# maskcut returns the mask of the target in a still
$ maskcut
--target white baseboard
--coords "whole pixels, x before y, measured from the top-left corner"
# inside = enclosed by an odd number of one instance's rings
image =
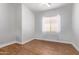
[[[22,44],[28,43],[29,42],[35,39],[30,39],[26,41],[21,42],[23,43]]]
[[[58,42],[63,43],[72,44],[72,42],[65,41],[63,40],[64,41],[60,40],[56,40],[52,39],[54,40],[50,39],[43,39],[45,38],[41,39],[39,38],[35,38],[33,39],[41,40],[50,41],[54,42]]]
[[[79,51],[79,47],[77,47],[77,45],[73,43],[72,44],[75,48],[78,52]]]
[[[22,44],[22,42],[16,41],[17,44]]]
[[[29,42],[35,39],[28,39],[30,40],[26,40],[21,42],[15,42],[19,44],[24,44]]]
[[[13,41],[0,45],[0,48],[2,48],[9,45],[16,43],[16,41]]]

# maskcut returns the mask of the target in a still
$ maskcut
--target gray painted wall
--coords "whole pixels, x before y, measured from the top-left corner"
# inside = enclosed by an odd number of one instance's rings
[[[72,34],[72,4],[69,4],[69,5],[59,8],[46,11],[36,13],[35,16],[35,32],[36,30],[35,34],[37,34],[33,37],[38,38],[53,39],[51,40],[55,39],[57,40],[61,40],[64,41],[62,40],[68,41],[72,41],[72,37],[73,39]],[[61,18],[61,32],[59,33],[42,33],[42,17],[45,16],[54,16],[58,14],[60,14]]]
[[[32,11],[30,11],[23,3],[22,6],[22,42],[29,41],[27,40],[31,39],[34,33],[34,13],[33,15]]]
[[[6,44],[12,42],[10,41],[15,41],[17,36],[19,35],[19,32],[21,32],[21,22],[18,20],[21,20],[20,15],[22,15],[18,13],[22,13],[18,10],[21,10],[19,8],[19,4],[13,3],[0,3],[0,46],[2,44]],[[17,22],[18,22],[18,23],[17,24]]]
[[[16,31],[16,41],[18,42],[22,42],[22,4],[18,3],[20,4],[15,4],[16,10],[16,25],[15,25],[17,30]]]
[[[5,4],[0,4],[0,42],[1,44],[5,43],[5,44],[10,42],[11,41],[16,41],[21,43],[22,41],[26,41],[30,39],[34,33],[34,14],[26,7],[22,4],[18,3],[20,4],[14,3],[3,3]]]
[[[79,3],[75,3],[77,4],[74,4],[73,9],[73,18],[72,16],[73,20],[72,18],[73,22],[72,20],[73,25],[72,23],[73,27],[74,37],[73,43],[75,43],[79,50]]]
[[[6,4],[0,4],[0,33],[12,33],[16,31],[16,26],[15,28],[16,23],[15,22],[16,18],[16,14],[14,6],[14,4],[10,4],[4,3]],[[15,24],[14,25],[14,23],[15,23]]]

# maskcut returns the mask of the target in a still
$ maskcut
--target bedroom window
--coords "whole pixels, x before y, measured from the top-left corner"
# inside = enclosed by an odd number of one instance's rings
[[[42,32],[60,32],[61,26],[60,28],[61,24],[60,21],[61,23],[61,18],[59,14],[58,15],[50,17],[43,17],[42,22]]]

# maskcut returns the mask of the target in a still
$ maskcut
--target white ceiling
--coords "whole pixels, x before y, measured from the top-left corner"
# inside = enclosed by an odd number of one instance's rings
[[[34,11],[44,11],[45,10],[57,8],[63,6],[67,4],[65,3],[51,3],[51,7],[46,6],[45,4],[41,5],[40,3],[25,3],[23,4],[31,10]]]

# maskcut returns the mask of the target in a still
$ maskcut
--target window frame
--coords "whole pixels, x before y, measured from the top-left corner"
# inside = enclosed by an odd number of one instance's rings
[[[44,17],[42,19],[42,32],[45,32],[43,33],[48,32],[61,32],[61,17],[58,13],[56,16]],[[48,18],[50,23],[47,23],[50,24],[50,29],[49,27],[49,29],[45,29],[45,25],[44,20],[46,23],[45,19],[46,18]],[[55,17],[56,20],[54,22],[58,23],[56,24],[51,23],[51,20],[53,22],[52,18],[53,20]],[[51,24],[55,25],[57,28],[56,28],[53,26]],[[53,30],[51,29],[52,27],[56,29]],[[57,21],[59,22],[56,22]],[[46,25],[47,25],[48,24],[46,24]]]

